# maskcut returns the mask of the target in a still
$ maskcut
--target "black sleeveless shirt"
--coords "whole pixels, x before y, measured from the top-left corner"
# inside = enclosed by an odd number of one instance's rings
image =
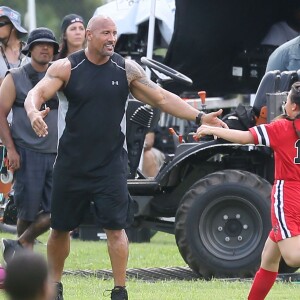
[[[125,110],[129,91],[125,68],[125,62],[124,58],[115,53],[110,58],[107,63],[100,65],[96,65],[90,62],[85,55],[84,50],[71,54],[68,58],[71,63],[71,73],[69,81],[63,91],[67,100],[67,106],[64,112],[59,113],[65,113],[65,127],[62,131],[62,135],[59,141],[58,154],[55,167],[64,173],[74,174],[71,176],[80,176],[95,177],[116,171],[127,171],[127,154],[124,147],[126,130]]]

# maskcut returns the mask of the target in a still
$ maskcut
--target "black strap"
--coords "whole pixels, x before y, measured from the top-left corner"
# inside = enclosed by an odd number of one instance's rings
[[[10,63],[9,63],[4,50],[1,44],[0,46],[2,55],[5,62],[8,70],[11,68]],[[21,51],[22,47],[22,43],[20,43],[20,48],[18,60],[19,60],[19,63],[17,67],[19,67],[21,64],[21,57],[22,53]]]
[[[27,64],[23,66],[23,67],[32,84],[32,88],[33,87],[39,82],[38,74],[39,73],[35,71],[32,67],[30,63]]]

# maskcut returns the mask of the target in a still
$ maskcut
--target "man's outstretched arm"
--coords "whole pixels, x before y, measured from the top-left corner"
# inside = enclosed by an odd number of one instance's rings
[[[47,71],[45,77],[37,83],[35,87],[29,91],[24,103],[24,107],[30,120],[32,128],[39,137],[45,137],[48,133],[48,129],[47,125],[44,120],[51,108],[46,107],[45,109],[40,111],[42,104],[53,97],[53,96],[64,84],[68,80],[70,72],[70,65],[68,60],[64,59],[63,60],[59,60],[52,64]]]
[[[133,96],[137,99],[154,107],[157,107],[163,111],[176,117],[192,121],[195,121],[197,116],[199,115],[199,111],[184,101],[178,96],[160,87],[149,79],[146,74],[142,67],[135,62],[134,61],[126,60],[126,64],[125,64],[127,75],[128,82],[130,90]],[[202,123],[208,124],[215,126],[228,127],[223,121],[218,118],[222,113],[222,110],[219,111],[207,114],[203,114],[201,118]]]

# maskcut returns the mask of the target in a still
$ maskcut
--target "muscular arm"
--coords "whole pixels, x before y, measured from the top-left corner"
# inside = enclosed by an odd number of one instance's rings
[[[163,111],[172,115],[180,118],[194,121],[199,112],[198,110],[189,105],[176,95],[165,90],[154,83],[149,79],[148,79],[146,74],[142,67],[135,62],[130,60],[126,60],[126,66],[127,77],[131,93],[136,98],[143,102],[151,105],[152,106],[157,107]]]
[[[126,60],[125,66],[129,87],[132,94],[135,98],[154,107],[157,107],[163,111],[176,117],[183,119],[194,121],[199,112],[198,110],[188,104],[176,95],[160,87],[149,79],[148,79],[146,74],[142,67],[135,62],[131,60]],[[222,111],[222,110],[208,114],[205,114],[202,118],[202,123],[207,123],[211,125],[218,126],[227,127],[227,125],[217,117],[221,115]]]
[[[48,100],[60,89],[66,84],[69,78],[71,68],[70,63],[67,59],[63,59],[55,62],[50,66],[46,73],[45,77],[32,89],[31,89],[26,98],[24,103],[24,107],[30,120],[32,127],[38,136],[44,136],[48,134],[47,127],[46,122],[45,124],[44,119],[50,110],[49,108],[44,109],[46,110],[39,111],[42,104]]]
[[[221,138],[235,143],[246,144],[252,144],[254,143],[254,139],[250,131],[242,131],[238,130],[215,127],[205,125],[201,125],[203,126],[199,127],[195,135],[197,138],[201,138],[202,136],[209,135],[214,135]]]

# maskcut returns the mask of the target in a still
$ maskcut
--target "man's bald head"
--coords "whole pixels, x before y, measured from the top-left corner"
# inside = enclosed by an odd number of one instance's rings
[[[97,15],[99,16],[95,16],[90,19],[87,25],[86,30],[93,31],[96,29],[97,29],[103,25],[103,24],[110,23],[116,25],[114,21],[108,16],[104,15]]]
[[[103,15],[99,15],[91,18],[88,23],[86,31],[87,49],[88,50],[87,55],[93,53],[97,53],[97,58],[104,57],[104,61],[109,57],[113,55],[115,46],[117,39],[117,28],[115,23],[109,16]],[[88,58],[92,60],[91,54]]]

